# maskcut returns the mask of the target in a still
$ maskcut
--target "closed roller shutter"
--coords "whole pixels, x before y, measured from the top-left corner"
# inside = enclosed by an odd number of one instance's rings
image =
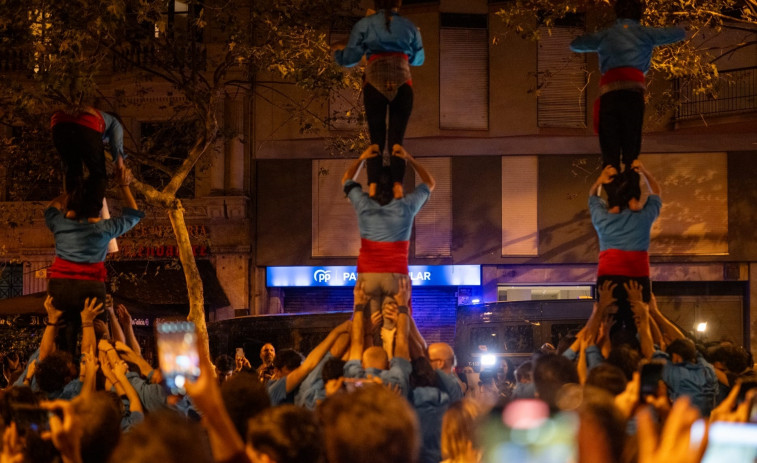
[[[415,256],[428,258],[441,257],[451,257],[452,216],[451,203],[450,158],[423,158],[421,161],[423,165],[435,179],[436,185],[429,199],[415,218]],[[420,182],[420,178],[416,178],[416,182]]]
[[[313,205],[312,228],[312,257],[357,257],[360,246],[360,239],[356,215],[351,203],[346,199],[342,189],[341,180],[343,174],[354,159],[313,160],[313,177],[312,190]]]
[[[586,99],[584,90],[586,85],[586,61],[585,54],[572,53],[568,46],[573,38],[584,33],[583,28],[573,27],[553,27],[550,34],[546,28],[542,28],[538,48],[538,65],[537,74],[538,96],[537,100],[538,122],[538,127],[586,128]]]
[[[538,251],[538,189],[538,161],[537,156],[504,156],[502,160],[502,256],[538,256]]]

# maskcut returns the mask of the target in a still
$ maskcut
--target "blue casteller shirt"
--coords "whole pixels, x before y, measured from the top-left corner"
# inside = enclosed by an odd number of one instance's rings
[[[442,422],[444,414],[451,404],[450,396],[444,391],[435,387],[417,387],[412,390],[411,398],[411,402],[419,420],[422,442],[419,461],[421,463],[438,463],[442,460],[441,449],[441,440]]]
[[[572,51],[581,53],[598,52],[600,70],[602,74],[611,69],[623,67],[632,67],[640,70],[645,74],[649,71],[653,48],[672,43],[685,39],[685,30],[676,27],[658,28],[641,26],[639,22],[631,19],[620,18],[610,27],[592,34],[578,37],[571,42],[570,47]]]
[[[389,204],[382,206],[363,191],[359,184],[349,179],[344,185],[345,191],[353,185],[347,195],[356,212],[361,237],[372,241],[387,242],[408,241],[411,235],[414,218],[428,199],[430,195],[429,187],[424,183],[417,186],[413,192],[406,194],[402,199],[393,199]]]
[[[345,378],[365,378],[369,376],[379,377],[384,385],[397,385],[400,389],[402,396],[407,398],[409,393],[409,377],[412,371],[411,363],[406,359],[398,357],[393,357],[390,362],[390,367],[387,371],[374,368],[363,369],[360,360],[350,360],[346,362],[343,370]]]
[[[408,19],[393,12],[389,30],[387,32],[384,11],[382,10],[374,14],[363,18],[356,23],[352,30],[347,44],[344,49],[336,51],[334,56],[337,63],[346,67],[352,67],[359,63],[365,54],[369,59],[371,55],[378,53],[395,52],[407,54],[410,66],[419,66],[423,64],[425,57],[420,33],[415,25]]]
[[[294,398],[294,404],[314,411],[318,403],[326,398],[325,385],[322,376],[322,371],[326,362],[333,357],[330,352],[327,352],[318,364],[305,378],[299,386]]]
[[[715,402],[718,392],[718,381],[713,367],[698,353],[696,365],[688,362],[680,363],[673,363],[667,353],[660,351],[656,351],[653,356],[654,359],[662,359],[666,362],[663,372],[662,378],[668,388],[668,394],[672,402],[681,396],[688,396],[692,404],[698,408],[703,417],[707,417],[715,406]]]
[[[589,198],[589,206],[592,222],[599,238],[600,251],[611,249],[626,251],[648,251],[650,243],[650,233],[652,225],[659,215],[662,204],[661,198],[657,195],[649,195],[645,204],[639,212],[625,209],[618,213],[608,213],[606,203],[598,196],[592,194]]]
[[[111,153],[113,155],[114,161],[119,157],[125,159],[126,157],[123,146],[123,130],[122,126],[116,118],[103,111],[98,111],[103,118],[105,125],[105,129],[102,135],[102,140],[110,145]]]
[[[56,256],[71,262],[82,263],[94,263],[103,262],[106,257],[108,244],[111,239],[123,235],[136,225],[144,216],[144,212],[128,208],[122,208],[122,216],[101,220],[95,223],[67,219],[60,210],[54,207],[48,207],[45,211],[45,219],[47,227],[52,231],[55,237],[55,244]]]

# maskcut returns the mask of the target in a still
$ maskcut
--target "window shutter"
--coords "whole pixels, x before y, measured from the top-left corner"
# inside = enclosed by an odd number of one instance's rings
[[[537,101],[538,127],[586,128],[586,98],[584,90],[586,85],[586,61],[585,54],[572,53],[569,48],[569,44],[575,37],[584,33],[584,29],[576,27],[553,27],[550,34],[546,28],[541,28],[538,49],[537,80],[538,96]]]
[[[360,248],[360,238],[355,211],[343,192],[341,184],[342,175],[355,159],[313,160],[313,187],[312,196],[313,200],[312,225],[312,257],[348,257],[357,256]]]
[[[443,257],[451,257],[451,246],[452,224],[450,158],[423,158],[421,162],[434,178],[436,182],[436,186],[429,199],[415,218],[415,256],[428,258]],[[416,173],[416,184],[420,181]]]
[[[502,256],[538,256],[538,219],[537,210],[538,202],[538,160],[537,156],[504,156],[502,160]]]
[[[489,73],[488,66],[488,29],[477,27],[441,27],[440,32],[440,129],[463,129],[488,130]]]

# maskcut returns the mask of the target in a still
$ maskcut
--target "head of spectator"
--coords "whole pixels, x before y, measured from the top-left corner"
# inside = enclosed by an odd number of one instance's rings
[[[199,424],[189,421],[178,413],[167,411],[161,411],[148,414],[143,422],[137,425],[124,435],[112,456],[110,463],[141,463],[146,462],[179,463],[195,462],[202,463],[212,463],[213,459],[202,428]]]
[[[498,384],[503,383],[515,383],[514,368],[512,362],[509,358],[503,357],[501,360],[500,368],[496,370]]]
[[[434,369],[438,369],[448,374],[451,374],[457,363],[454,351],[450,345],[442,342],[433,343],[428,346],[428,354],[430,362]]]
[[[606,362],[619,368],[623,371],[627,381],[631,380],[634,372],[638,371],[639,365],[641,358],[639,351],[626,344],[615,347],[613,347],[607,357]]]
[[[223,354],[216,358],[214,363],[216,375],[218,379],[219,383],[223,384],[227,380],[233,376],[235,368],[235,363],[234,359],[230,356]]]
[[[445,413],[442,421],[441,442],[442,457],[445,461],[465,463],[480,461],[481,451],[477,444],[476,434],[479,418],[483,412],[475,401],[468,399],[464,399],[451,405]]]
[[[586,386],[583,391],[581,404],[578,409],[580,421],[577,439],[578,447],[578,460],[587,462],[592,461],[613,461],[617,462],[624,461],[624,450],[626,446],[626,421],[620,410],[616,407],[613,396],[603,390],[596,389],[591,386]]]
[[[38,363],[36,367],[36,377],[38,386],[43,392],[50,393],[62,390],[65,385],[77,376],[77,372],[71,354],[65,351],[54,351]]]
[[[412,371],[410,375],[410,387],[413,389],[419,387],[437,387],[438,383],[437,375],[428,358],[424,356],[412,360],[411,363],[412,367]]]
[[[534,362],[533,373],[533,378],[536,396],[548,404],[553,411],[557,409],[557,401],[561,388],[567,384],[579,382],[578,374],[575,367],[570,360],[560,355],[552,354],[538,357]]]
[[[420,447],[419,425],[414,411],[406,400],[383,386],[368,384],[351,393],[333,395],[323,402],[318,409],[318,418],[323,430],[327,461],[331,463],[391,463],[404,462],[413,463],[417,461]]]
[[[321,374],[327,396],[341,390],[343,384],[342,380],[344,372],[345,361],[339,358],[331,358],[325,362]]]
[[[283,349],[275,356],[273,364],[274,368],[274,378],[282,378],[284,377],[296,369],[303,363],[303,355],[292,349]]]
[[[619,367],[603,362],[590,370],[586,380],[586,385],[607,391],[615,397],[626,389],[627,382],[625,374]]]
[[[388,357],[385,350],[379,346],[371,346],[363,351],[362,362],[363,369],[374,368],[382,370],[386,370],[389,364]]]
[[[270,400],[264,384],[259,381],[257,375],[249,373],[242,372],[225,381],[221,386],[221,393],[226,409],[240,436],[245,436],[247,432],[247,426],[250,419],[266,409],[270,407]]]
[[[670,358],[673,363],[696,363],[697,359],[697,354],[698,352],[694,343],[690,339],[677,339],[669,344],[666,350]]]
[[[557,349],[557,354],[562,355],[576,340],[576,332],[572,331],[560,338],[558,342]]]
[[[121,413],[108,393],[104,391],[98,391],[86,396],[79,396],[71,402],[74,407],[75,414],[80,423],[82,432],[81,439],[81,449],[82,463],[98,463],[106,461],[117,446],[120,436]]]
[[[519,366],[515,371],[514,375],[517,383],[531,383],[533,380],[532,373],[533,367],[533,363],[530,361],[526,361]]]
[[[614,7],[615,13],[617,18],[631,19],[636,21],[640,21],[644,10],[644,6],[640,0],[616,0]]]
[[[323,461],[323,440],[320,428],[313,413],[308,409],[286,404],[267,409],[256,416],[248,425],[246,452],[252,463],[318,463]]]
[[[262,347],[260,351],[260,356],[261,364],[265,366],[272,365],[276,354],[274,346],[270,343],[265,343]]]

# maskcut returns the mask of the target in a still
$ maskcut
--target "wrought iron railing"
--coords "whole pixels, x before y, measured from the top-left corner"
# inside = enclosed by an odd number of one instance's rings
[[[757,111],[757,66],[720,71],[718,79],[715,83],[716,96],[696,93],[686,79],[677,79],[675,83],[679,104],[676,111],[675,119],[679,121],[698,118],[705,116],[720,116],[733,115],[748,112]]]

